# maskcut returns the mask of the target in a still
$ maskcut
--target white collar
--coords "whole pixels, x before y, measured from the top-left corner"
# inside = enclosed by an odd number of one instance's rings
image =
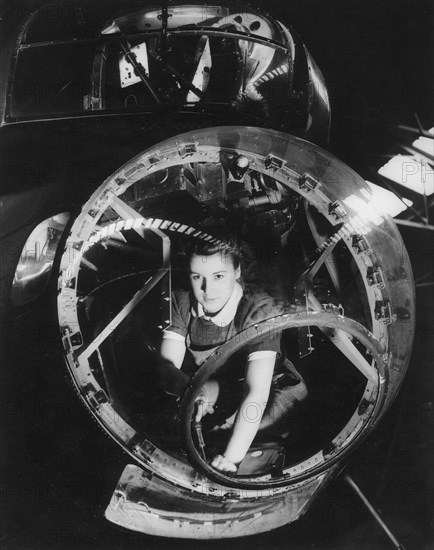
[[[205,314],[203,307],[200,303],[196,302],[191,309],[192,315],[196,317],[204,317],[205,319],[210,320],[216,325],[222,327],[227,326],[234,318],[240,301],[243,295],[243,290],[240,284],[236,281],[232,294],[224,306],[215,316],[209,317]]]

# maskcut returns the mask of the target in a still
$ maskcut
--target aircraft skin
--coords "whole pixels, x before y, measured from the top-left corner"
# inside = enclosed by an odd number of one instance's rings
[[[2,165],[2,288],[5,362],[18,365],[22,345],[37,349],[36,342],[29,343],[25,327],[38,326],[49,345],[37,353],[50,353],[57,370],[66,369],[81,401],[105,431],[126,453],[125,469],[106,511],[107,520],[136,531],[175,538],[229,538],[264,532],[299,519],[336,474],[351,451],[366,437],[394,400],[406,370],[412,343],[414,322],[414,294],[410,263],[398,232],[390,218],[377,214],[364,180],[327,151],[330,122],[328,94],[320,72],[297,35],[284,24],[256,9],[227,5],[210,6],[169,4],[169,9],[138,6],[105,3],[96,17],[90,5],[73,13],[71,27],[42,25],[44,11],[32,14],[11,45],[5,79],[0,138]],[[194,401],[201,384],[218,371],[240,344],[230,341],[198,370],[181,401],[177,428],[186,445],[181,453],[173,451],[134,424],[135,419],[109,382],[105,387],[100,375],[105,373],[102,340],[109,342],[122,321],[111,329],[108,321],[97,338],[83,322],[79,304],[85,293],[79,282],[89,261],[85,255],[111,235],[133,230],[161,240],[163,253],[167,238],[184,239],[188,232],[182,206],[193,201],[212,217],[217,206],[223,217],[239,211],[252,223],[242,235],[253,242],[262,229],[261,215],[277,227],[284,213],[287,239],[292,244],[290,221],[307,232],[313,258],[296,279],[293,306],[273,322],[273,329],[297,332],[301,358],[312,353],[312,326],[319,346],[332,344],[353,369],[358,390],[357,406],[325,444],[276,470],[233,477],[214,471],[201,456],[191,426]],[[91,89],[77,108],[73,80],[44,92],[55,107],[47,107],[25,79],[32,66],[31,52],[63,50],[64,43],[74,48],[90,48]],[[118,55],[120,76],[129,79],[128,62],[133,67],[134,83],[125,82],[119,93],[125,109],[115,102],[109,108],[102,74]],[[168,40],[183,40],[190,47],[194,37],[198,44],[181,62],[182,69],[171,68],[153,81]],[[226,72],[217,63],[235,58],[234,73],[240,82],[219,102],[205,67]],[[315,275],[321,267],[335,285],[336,302],[318,296]],[[361,296],[350,315],[352,303],[341,289],[350,278],[343,264],[352,266]],[[191,228],[207,239],[207,217],[193,209]],[[234,176],[234,168],[225,166],[243,155],[249,163],[248,175]],[[160,205],[169,193],[180,193],[178,224],[174,205],[161,212]],[[74,110],[56,107],[70,89]],[[170,174],[175,184],[167,191],[159,175]],[[134,297],[120,307],[120,313],[131,314]],[[37,252],[38,238],[31,234],[40,227],[43,250]],[[280,269],[277,261],[268,257],[271,274]],[[281,102],[273,94],[286,88],[291,89]],[[240,194],[231,195],[229,183],[239,183]],[[266,237],[283,243],[283,232],[276,237],[271,229]],[[253,329],[244,333],[245,342],[256,338]],[[89,348],[102,356],[97,368]],[[222,176],[211,176],[212,165],[220,167]],[[142,36],[153,46],[143,53]],[[161,278],[162,292],[171,290]],[[195,179],[185,182],[185,170]],[[209,188],[199,174],[209,176]],[[135,251],[126,263],[136,261]],[[170,64],[173,50],[164,61]]]

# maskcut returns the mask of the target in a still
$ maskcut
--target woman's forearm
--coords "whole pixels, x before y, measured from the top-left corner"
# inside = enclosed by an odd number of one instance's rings
[[[262,395],[247,395],[238,409],[232,433],[224,454],[225,457],[235,464],[240,464],[251,445],[257,433],[262,417],[266,405],[267,397]]]
[[[244,396],[236,416],[233,430],[225,451],[224,456],[226,459],[235,464],[239,464],[243,459],[257,434],[267,401],[269,396],[274,368],[276,354],[272,353],[266,357],[257,357],[248,361],[246,368],[244,382]]]

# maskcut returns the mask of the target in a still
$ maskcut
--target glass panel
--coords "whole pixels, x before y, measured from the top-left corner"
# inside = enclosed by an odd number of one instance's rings
[[[11,115],[15,118],[21,118],[83,111],[85,98],[90,90],[90,77],[92,65],[92,55],[93,47],[80,45],[65,44],[49,47],[30,49],[19,52],[11,97]]]

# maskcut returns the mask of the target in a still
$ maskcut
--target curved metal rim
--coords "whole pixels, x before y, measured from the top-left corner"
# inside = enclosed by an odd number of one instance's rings
[[[320,473],[350,452],[362,439],[368,432],[380,410],[386,394],[388,376],[383,356],[385,352],[379,343],[365,327],[356,321],[331,312],[323,311],[321,312],[301,312],[286,314],[263,321],[244,330],[222,346],[208,358],[192,379],[181,401],[178,418],[180,433],[185,442],[189,456],[195,466],[212,480],[231,487],[256,489],[287,486],[304,480],[309,477]],[[372,355],[377,366],[378,376],[377,393],[374,406],[367,421],[359,428],[359,432],[340,450],[329,459],[325,459],[319,466],[313,466],[300,475],[291,476],[287,475],[280,479],[263,480],[270,475],[245,479],[231,477],[223,474],[210,467],[201,457],[193,441],[191,429],[191,421],[194,411],[195,398],[200,388],[207,379],[219,370],[230,356],[243,347],[257,336],[259,330],[262,337],[273,331],[310,325],[319,327],[324,326],[344,331],[357,338],[368,350]]]

